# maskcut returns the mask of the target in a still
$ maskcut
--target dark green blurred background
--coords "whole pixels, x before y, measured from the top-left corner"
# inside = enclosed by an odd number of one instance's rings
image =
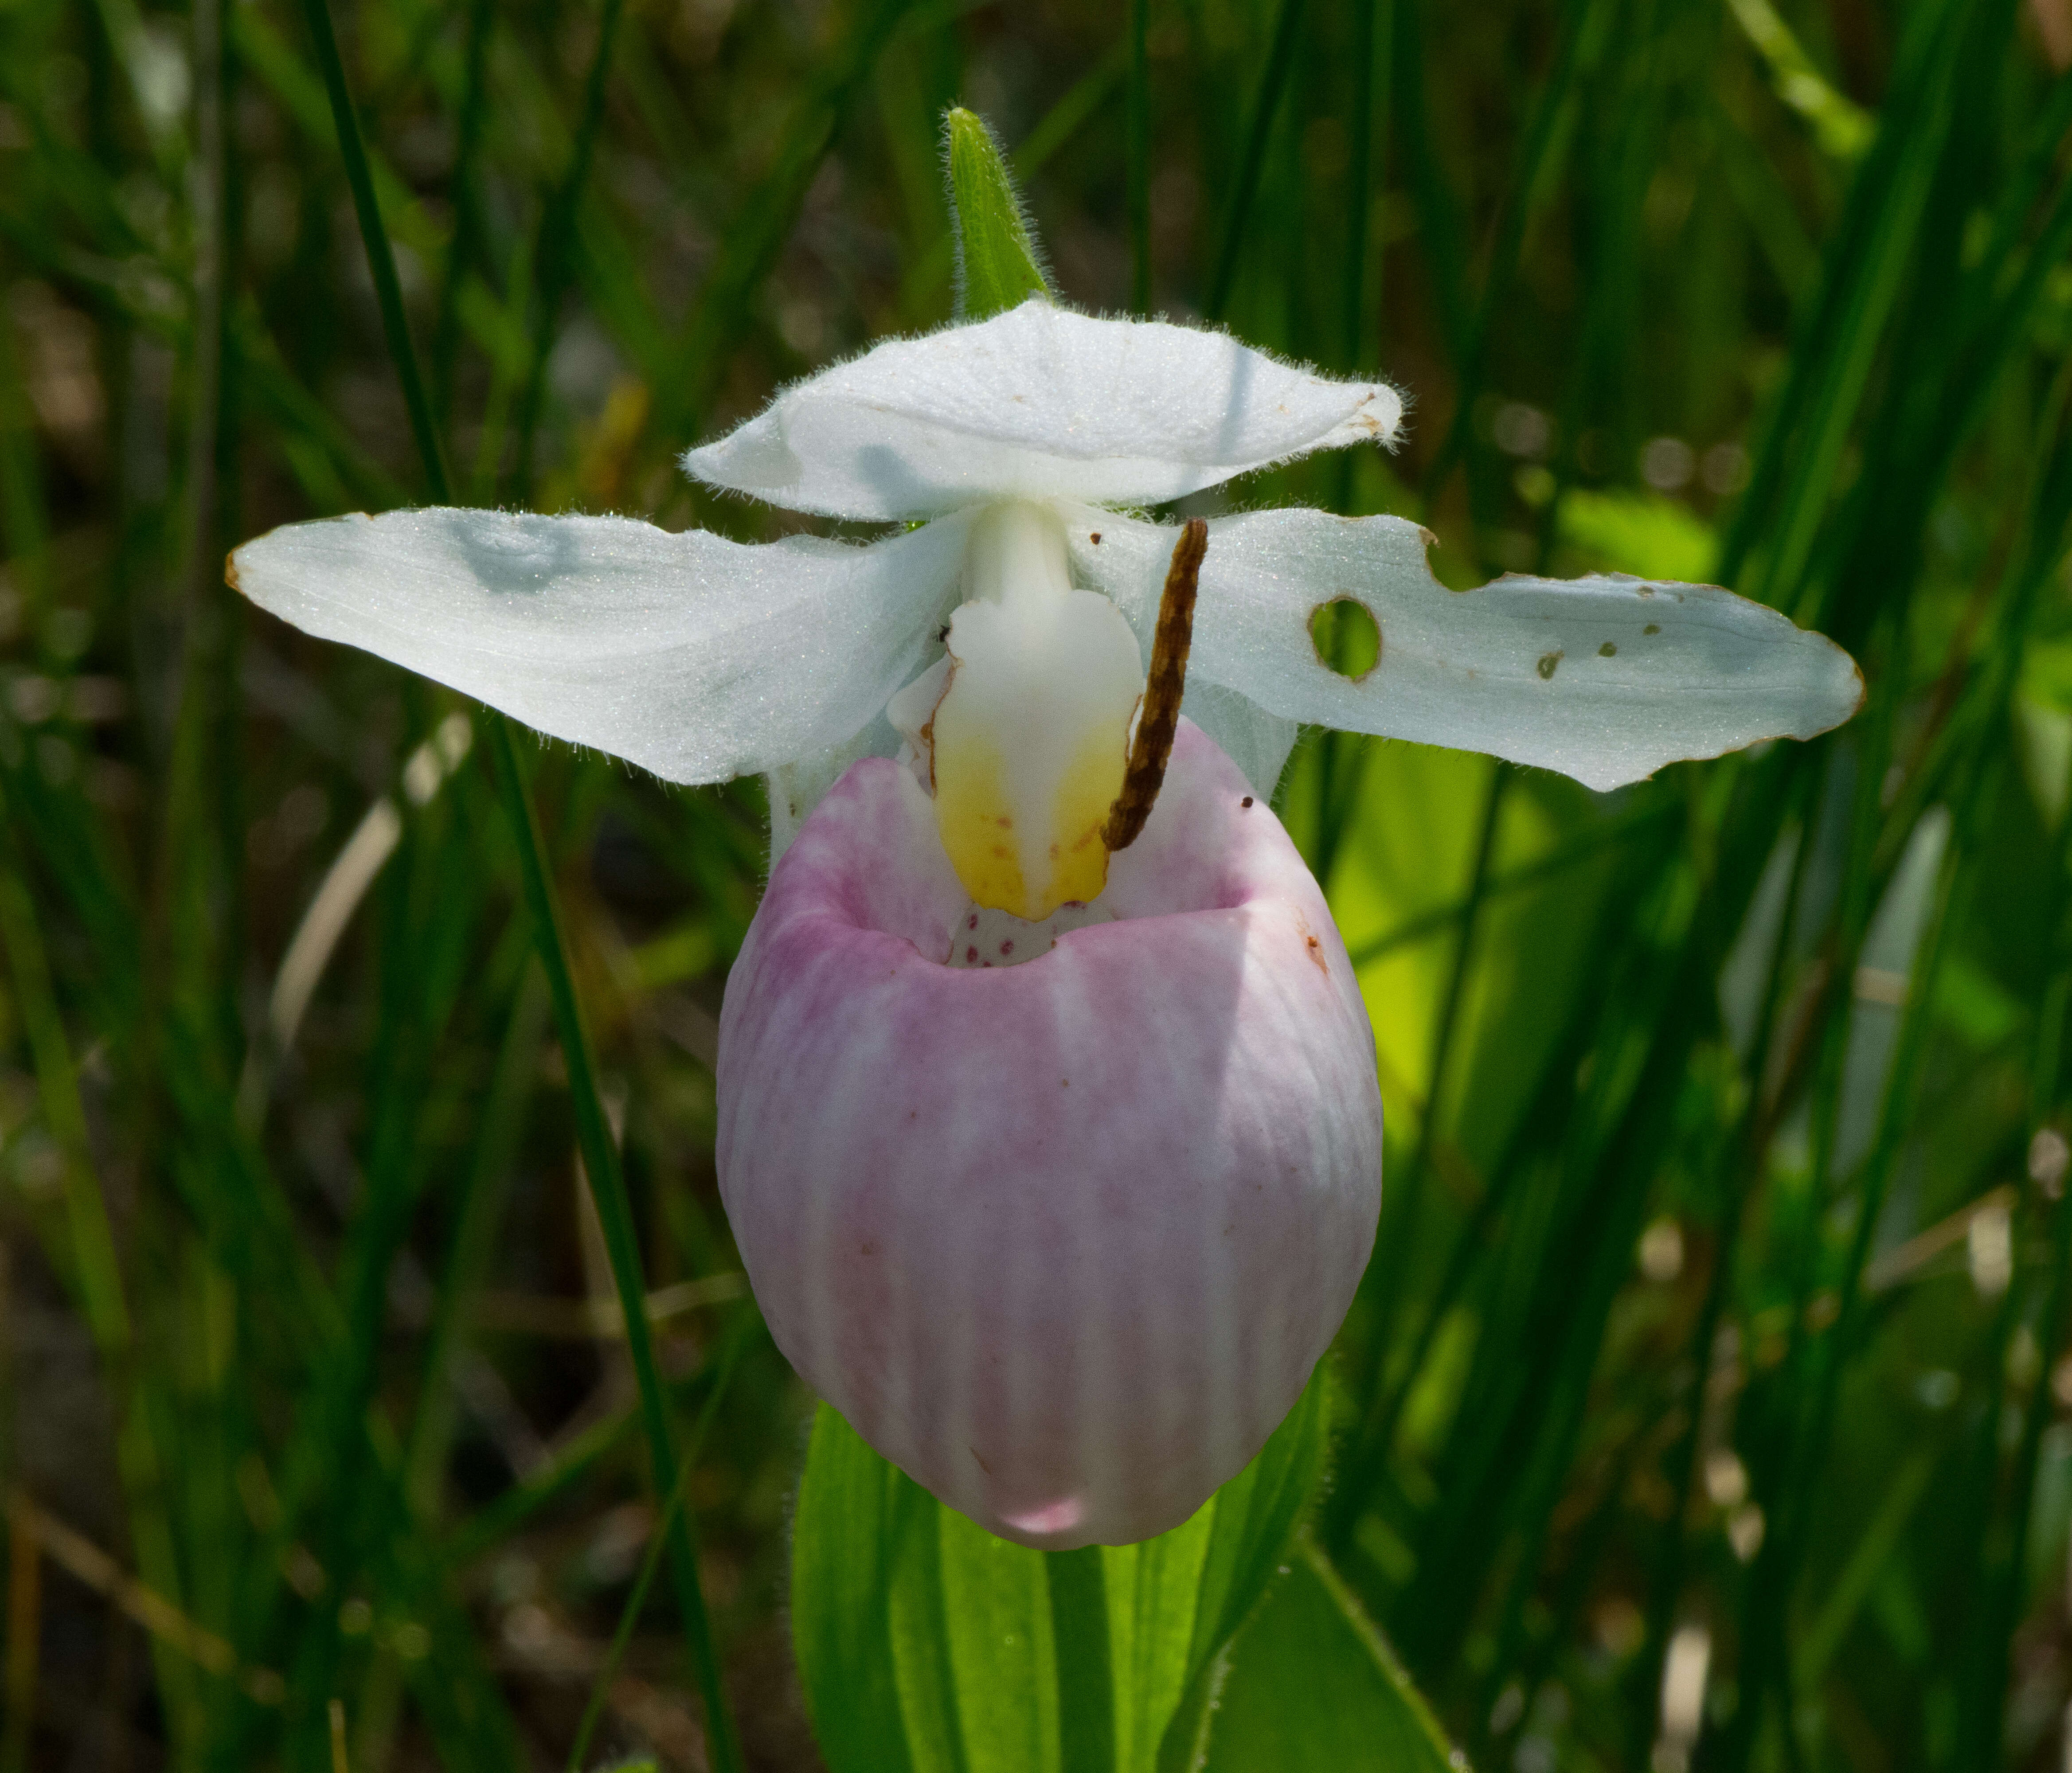
[[[1335,1471],[1311,1531],[1476,1764],[1487,1769],[2061,1769],[2072,1681],[2066,1166],[2072,340],[2072,7],[2003,0],[1149,0],[1149,5],[361,0],[334,14],[444,449],[467,502],[627,512],[765,537],[799,521],[698,491],[672,462],[791,376],[952,311],[939,115],[970,105],[1009,146],[1064,298],[1207,320],[1334,371],[1378,367],[1410,396],[1408,444],[1260,477],[1188,510],[1297,500],[1424,520],[1446,580],[1605,568],[1728,583],[1832,634],[1863,663],[1869,704],[1839,735],[1664,773],[1619,794],[1399,743],[1305,737],[1279,796],[1363,968],[1389,1119],[1387,1202],[1375,1266],[1334,1356]],[[306,10],[285,0],[0,0],[0,1235],[5,1235],[6,1768],[330,1767],[335,1743],[355,1768],[561,1766],[594,1688],[603,1707],[590,1752],[702,1764],[695,1688],[664,1597],[599,1678],[655,1521],[624,1344],[504,820],[456,699],[251,612],[220,581],[226,548],[280,521],[426,498]],[[749,1766],[816,1766],[786,1631],[787,1516],[810,1406],[743,1295],[712,1177],[713,1019],[763,868],[759,790],[671,790],[599,757],[524,741],[686,1437],[707,1597]]]

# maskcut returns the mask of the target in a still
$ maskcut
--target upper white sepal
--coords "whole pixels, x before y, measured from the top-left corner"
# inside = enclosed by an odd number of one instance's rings
[[[1403,406],[1396,391],[1381,382],[1338,382],[1282,363],[1222,333],[1163,323],[1089,317],[1039,299],[985,321],[888,342],[783,391],[760,415],[682,459],[693,477],[796,510],[865,520],[925,517],[983,501],[1061,499],[1111,506],[1163,503],[1250,470],[1312,451],[1396,437]]]

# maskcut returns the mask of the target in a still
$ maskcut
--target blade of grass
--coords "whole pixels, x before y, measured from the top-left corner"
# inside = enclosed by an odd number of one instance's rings
[[[1149,315],[1152,295],[1149,186],[1150,109],[1148,31],[1149,0],[1128,0],[1129,70],[1126,98],[1128,205],[1132,265],[1132,312],[1140,317]]]
[[[745,326],[750,304],[792,231],[810,186],[876,61],[877,53],[908,8],[911,0],[856,0],[856,10],[841,47],[820,66],[797,104],[771,169],[736,213],[678,341],[676,374],[659,393],[654,423],[672,438],[696,431],[721,384],[730,350]]]
[[[438,1519],[454,1418],[454,1395],[447,1370],[487,1270],[508,1196],[549,1012],[544,980],[536,962],[527,970],[516,996],[483,1106],[475,1153],[456,1206],[455,1225],[422,1363],[416,1418],[408,1442],[405,1481],[416,1509],[427,1518]]]
[[[1395,1184],[1396,1209],[1376,1236],[1376,1254],[1361,1285],[1394,1322],[1393,1304],[1400,1293],[1402,1265],[1408,1259],[1420,1217],[1421,1196],[1454,1061],[1460,1016],[1474,958],[1478,913],[1486,895],[1505,794],[1513,772],[1498,761],[1492,765],[1453,959],[1433,1023],[1431,1065],[1423,1114],[1402,1179]]]
[[[1565,7],[1554,55],[1520,142],[1516,164],[1508,184],[1482,294],[1461,339],[1455,363],[1452,421],[1423,481],[1423,495],[1428,510],[1436,503],[1452,470],[1466,450],[1492,327],[1501,305],[1509,297],[1528,227],[1565,147],[1575,91],[1587,54],[1610,27],[1617,9],[1609,0],[1572,0]]]
[[[463,1570],[501,1544],[541,1511],[568,1493],[634,1430],[641,1418],[637,1406],[591,1425],[560,1448],[548,1465],[504,1492],[448,1534],[442,1549],[442,1562],[451,1570]],[[728,1339],[739,1338],[742,1349],[767,1331],[758,1312],[746,1308],[738,1312]],[[707,1377],[706,1368],[689,1377],[672,1382],[672,1394],[680,1400]]]
[[[1815,847],[1811,831],[1819,814],[1819,788],[1815,785],[1800,837],[1756,1013],[1755,1036],[1741,1073],[1746,1082],[1746,1100],[1738,1126],[1721,1152],[1723,1216],[1715,1231],[1713,1266],[1700,1313],[1687,1346],[1684,1369],[1692,1376],[1684,1426],[1667,1459],[1673,1505],[1663,1523],[1650,1578],[1643,1642],[1628,1679],[1630,1712],[1629,1748],[1636,1759],[1645,1756],[1652,1741],[1661,1676],[1682,1593],[1688,1548],[1687,1525],[1699,1471],[1699,1459],[1716,1344],[1732,1295],[1743,1226],[1761,1186],[1780,1104],[1765,1094],[1772,1043],[1778,1031],[1786,981]]]
[[[1379,290],[1371,296],[1368,288],[1370,224],[1376,187],[1375,141],[1378,133],[1386,139],[1386,104],[1383,128],[1377,133],[1375,117],[1376,89],[1388,92],[1387,79],[1377,80],[1377,57],[1386,57],[1391,37],[1388,16],[1395,0],[1358,0],[1354,14],[1353,90],[1349,121],[1349,180],[1347,190],[1347,235],[1342,283],[1342,367],[1353,375],[1371,358],[1369,315],[1378,306]],[[1349,452],[1344,457],[1348,478],[1354,459]],[[1341,509],[1349,502],[1342,496]]]
[[[1663,819],[1683,814],[1681,804],[1665,798],[1647,803],[1567,839],[1535,860],[1492,876],[1484,886],[1483,901],[1492,900],[1542,884],[1572,868],[1601,859],[1609,851],[1640,835]],[[1470,898],[1466,897],[1416,916],[1352,950],[1350,957],[1357,971],[1401,948],[1421,942],[1459,923],[1470,909]]]
[[[1548,1167],[1548,1183],[1522,1201],[1503,1264],[1492,1279],[1470,1377],[1454,1408],[1452,1439],[1435,1461],[1433,1513],[1423,1529],[1415,1577],[1392,1610],[1414,1665],[1452,1669],[1488,1572],[1536,1562],[1573,1447],[1614,1300],[1624,1280],[1648,1188],[1660,1172],[1691,1051],[1704,1029],[1721,931],[1737,927],[1775,832],[1778,785],[1807,753],[1775,753],[1756,763],[1728,766],[1707,798],[1732,809],[1717,843],[1671,840],[1611,888],[1606,903],[1623,913],[1610,928],[1628,933],[1590,976],[1608,1011],[1579,1082],[1579,1100],[1544,1152],[1527,1148],[1526,1161]],[[1696,863],[1716,854],[1722,868],[1709,878]]]
[[[489,720],[489,748],[500,798],[518,838],[519,860],[526,905],[535,922],[567,1069],[581,1150],[625,1319],[627,1353],[635,1373],[658,1494],[666,1490],[676,1466],[669,1414],[645,1308],[646,1287],[631,1208],[598,1090],[575,987],[561,937],[561,925],[532,804],[524,782],[507,721],[493,714]],[[722,1773],[738,1773],[742,1764],[699,1580],[695,1547],[688,1517],[679,1513],[668,1531],[671,1562],[693,1666],[705,1702],[713,1760]]]
[[[330,103],[335,133],[374,285],[386,343],[401,381],[410,427],[429,492],[434,504],[450,504],[452,495],[441,441],[420,375],[403,308],[393,251],[376,198],[356,113],[353,109],[327,0],[303,0],[303,14]]]
[[[166,1477],[146,1393],[150,1377],[137,1361],[133,1321],[125,1295],[121,1259],[97,1170],[72,1051],[51,975],[47,952],[37,910],[18,865],[7,804],[0,798],[0,951],[4,951],[14,991],[14,1007],[27,1033],[43,1115],[60,1153],[64,1242],[51,1254],[74,1290],[103,1367],[117,1418],[117,1455],[138,1562],[144,1582],[176,1609],[184,1604],[173,1528],[166,1507]],[[199,1728],[199,1697],[191,1671],[178,1656],[160,1651],[154,1643],[158,1681],[176,1740],[191,1740]]]
[[[471,0],[466,51],[464,85],[454,163],[450,182],[454,207],[454,228],[442,271],[433,337],[434,412],[442,424],[450,420],[460,332],[459,295],[462,281],[480,257],[482,228],[476,173],[487,106],[487,52],[495,17],[492,0]]]
[[[23,614],[27,624],[37,626],[47,612],[51,593],[45,503],[28,400],[16,359],[14,326],[0,324],[0,527],[12,573],[19,574],[25,605]],[[5,261],[0,261],[0,273],[5,273]]]
[[[604,0],[597,44],[586,80],[583,107],[565,174],[548,201],[541,224],[533,289],[534,326],[531,363],[519,398],[515,460],[510,478],[514,496],[520,504],[529,501],[533,477],[533,454],[549,362],[559,323],[561,306],[572,275],[575,218],[589,172],[602,117],[606,83],[623,10],[623,0]]]
[[[1876,142],[1852,182],[1848,213],[1829,249],[1822,288],[1794,343],[1790,374],[1767,420],[1749,486],[1723,538],[1717,572],[1725,584],[1740,584],[1758,540],[1764,538],[1767,564],[1752,593],[1783,606],[1795,593],[1888,318],[1906,283],[1914,241],[1955,103],[1949,73],[1956,61],[1950,41],[1961,26],[1964,8],[1947,3],[1915,16]]]
[[[1211,322],[1223,318],[1235,284],[1245,233],[1264,166],[1267,149],[1292,69],[1305,8],[1305,0],[1281,0],[1265,64],[1248,113],[1241,157],[1202,312]]]
[[[1970,1701],[1973,1764],[1987,1767],[2000,1765],[2007,1709],[2004,1699],[2027,1578],[2027,1553],[2043,1434],[2054,1414],[2051,1389],[2072,1304],[2072,1192],[2059,1176],[2060,1194],[2049,1214],[2049,1281],[2041,1318],[2041,1358],[2025,1409],[2022,1438],[2014,1455],[2015,1482],[2004,1511],[2007,1544],[1984,1582]],[[2055,1054],[2039,1036],[2033,1086],[2037,1123],[2061,1102]],[[2040,1008],[2062,1027],[2072,990],[2072,970],[2061,969],[2045,987]],[[2072,868],[2072,855],[2061,844],[2058,877],[2061,884]]]
[[[1457,1655],[1483,1578],[1507,1566],[1511,1578],[1500,1618],[1515,1612],[1525,1585],[1537,1578],[1549,1523],[1575,1444],[1610,1307],[1627,1271],[1663,1135],[1671,1122],[1687,1040],[1641,1033],[1671,1020],[1663,1011],[1696,995],[1692,977],[1703,958],[1691,945],[1703,897],[1694,868],[1671,868],[1655,884],[1638,919],[1653,938],[1630,945],[1619,979],[1606,981],[1622,1012],[1596,1048],[1592,1077],[1551,1173],[1547,1233],[1532,1256],[1529,1296],[1508,1335],[1494,1338],[1486,1361],[1479,1347],[1477,1365],[1490,1371],[1486,1397],[1472,1388],[1464,1398],[1462,1453],[1442,1460],[1444,1498],[1429,1574],[1422,1569],[1398,1608],[1405,1644],[1418,1643],[1417,1661],[1445,1664]]]
[[[1391,64],[1395,129],[1418,220],[1418,230],[1427,273],[1432,283],[1431,303],[1450,359],[1457,363],[1465,359],[1469,305],[1466,297],[1465,228],[1459,201],[1438,161],[1426,96],[1425,73],[1429,60],[1423,39],[1421,6],[1407,3],[1392,6],[1394,35]]]
[[[1046,1553],[1043,1558],[1056,1658],[1060,1765],[1075,1773],[1106,1773],[1116,1767],[1114,1673],[1111,1667],[1108,1603],[1103,1548],[1095,1544],[1070,1551]]]
[[[584,1757],[643,1606],[677,1513],[686,1508],[689,1480],[746,1340],[737,1332],[723,1344],[710,1389],[692,1430],[680,1475],[649,1541],[636,1580],[629,1594],[575,1735],[566,1763],[567,1773],[582,1773]],[[738,1326],[751,1321],[746,1317],[737,1321]]]
[[[1759,1553],[1742,1608],[1746,1709],[1734,1719],[1723,1745],[1728,1768],[1741,1767],[1753,1753],[1766,1697],[1774,1692],[1787,1735],[1791,1727],[1790,1667],[1784,1638],[1786,1607],[1807,1533],[1815,1475],[1823,1468],[1845,1365],[1868,1344],[1868,1326],[1863,1278],[1872,1235],[1906,1141],[1922,1111],[1917,1081],[1926,1057],[1937,977],[1975,886],[1980,864],[1975,859],[1991,810],[1987,788],[1999,758],[1992,744],[2014,687],[2025,630],[2062,552],[2067,515],[2072,512],[2072,444],[2061,436],[2030,454],[2037,466],[2024,523],[2030,539],[2003,580],[2003,634],[1978,693],[1996,715],[1967,724],[1969,741],[1952,764],[1947,794],[1956,815],[1895,1044],[1870,1150],[1856,1172],[1849,1243],[1836,1292],[1839,1304],[1835,1322],[1817,1351],[1806,1343],[1797,1311],[1786,1372],[1807,1372],[1807,1404],[1785,1416],[1774,1484],[1764,1487],[1773,1525]],[[1858,884],[1837,971],[1848,977],[1868,915],[1876,807],[1873,787],[1860,806],[1851,867]],[[1817,1117],[1814,1200],[1823,1200],[1835,1146],[1832,1110]],[[1827,1077],[1837,1079],[1849,1018],[1837,1016],[1823,1057]],[[2045,421],[2046,437],[2058,429],[2062,400],[2054,401]],[[1833,1081],[1815,1098],[1823,1106],[1836,1098]]]
[[[1374,101],[1377,38],[1386,43],[1388,34],[1376,31],[1376,14],[1389,0],[1360,0],[1355,14],[1354,83],[1350,122],[1350,175],[1346,206],[1348,224],[1342,283],[1342,364],[1347,374],[1356,374],[1367,358],[1368,224],[1373,201],[1374,154]],[[1319,811],[1315,860],[1317,877],[1328,890],[1337,856],[1352,815],[1367,753],[1365,735],[1328,732],[1322,736],[1318,793]],[[1341,453],[1335,508],[1350,516],[1358,462],[1353,451]],[[1342,624],[1334,638],[1335,669],[1346,670],[1350,627]]]
[[[1324,1539],[1341,1553],[1360,1511],[1374,1502],[1393,1450],[1396,1430],[1410,1396],[1425,1370],[1441,1328],[1466,1290],[1477,1263],[1495,1257],[1494,1233],[1529,1177],[1527,1159],[1534,1141],[1558,1137],[1576,1095],[1575,1080],[1579,1061],[1589,1048],[1598,1018],[1599,1003],[1588,998],[1571,1008],[1567,1026],[1549,1048],[1548,1057],[1490,1170],[1489,1184],[1456,1238],[1433,1295],[1422,1304],[1422,1319],[1399,1373],[1378,1366],[1374,1404],[1338,1460],[1336,1480],[1326,1502]]]
[[[627,1353],[636,1379],[658,1494],[673,1485],[676,1463],[669,1414],[644,1307],[645,1290],[631,1209],[602,1107],[535,813],[519,765],[508,721],[493,711],[486,719],[487,741],[500,794],[516,841],[524,900],[533,923],[566,1065],[581,1151],[626,1319]],[[305,0],[311,33],[321,62],[384,318],[384,333],[405,394],[426,477],[437,500],[450,498],[439,443],[403,316],[391,252],[368,175],[325,0]],[[739,1773],[741,1752],[722,1685],[688,1522],[680,1516],[668,1533],[672,1566],[694,1669],[705,1708],[710,1753],[719,1773]]]

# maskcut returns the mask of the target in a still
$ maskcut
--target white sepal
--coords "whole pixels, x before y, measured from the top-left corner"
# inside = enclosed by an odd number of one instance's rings
[[[1861,676],[1846,652],[1776,611],[1717,588],[1605,575],[1567,581],[1511,575],[1465,593],[1445,589],[1426,565],[1427,534],[1409,521],[1383,515],[1355,519],[1289,508],[1212,522],[1200,583],[1190,674],[1228,687],[1281,718],[1477,751],[1560,771],[1601,791],[1645,778],[1669,761],[1716,756],[1770,737],[1810,737],[1848,719],[1863,696]],[[1109,592],[1141,634],[1152,618],[1176,531],[1089,511],[1067,515],[1075,575]],[[1318,605],[1347,597],[1365,605],[1379,627],[1382,654],[1372,671],[1355,682],[1322,662],[1309,632]]]
[[[1186,683],[1182,709],[1244,772],[1260,798],[1270,801],[1299,733],[1300,722],[1268,712],[1241,693],[1193,672]]]
[[[1335,382],[1249,348],[1225,334],[1154,322],[1098,319],[1036,300],[985,322],[887,343],[784,390],[759,416],[683,458],[693,477],[792,509],[865,520],[921,517],[990,500],[1062,499],[1117,505],[1163,503],[1261,466],[1321,449],[1394,439],[1402,411],[1400,396],[1386,384]]]
[[[243,545],[232,556],[232,581],[255,603],[310,633],[360,646],[478,698],[553,736],[613,753],[673,782],[705,782],[765,770],[847,745],[935,651],[935,633],[955,603],[968,522],[960,515],[863,548],[804,536],[750,547],[697,531],[677,534],[627,519],[432,508],[291,525]]]

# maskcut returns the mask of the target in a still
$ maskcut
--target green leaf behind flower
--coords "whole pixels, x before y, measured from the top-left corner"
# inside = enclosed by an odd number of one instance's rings
[[[795,1641],[820,1746],[833,1773],[1141,1773],[1194,1763],[1221,1659],[1282,1566],[1324,1465],[1329,1408],[1321,1373],[1260,1455],[1179,1529],[1139,1545],[1046,1554],[1005,1544],[940,1504],[872,1451],[835,1411],[823,1406],[816,1422],[795,1523],[792,1600]]]
[[[946,113],[945,127],[949,189],[956,256],[956,314],[960,320],[977,321],[1012,309],[1033,297],[1049,300],[1052,296],[1024,207],[998,143],[983,120],[969,110],[956,107]]]
[[[1466,1759],[1451,1746],[1442,1729],[1385,1641],[1320,1549],[1305,1535],[1285,1576],[1231,1648],[1228,1671],[1198,1752],[1186,1765],[1201,1773],[1343,1773],[1354,1769],[1386,1770],[1386,1773],[1466,1773]]]

